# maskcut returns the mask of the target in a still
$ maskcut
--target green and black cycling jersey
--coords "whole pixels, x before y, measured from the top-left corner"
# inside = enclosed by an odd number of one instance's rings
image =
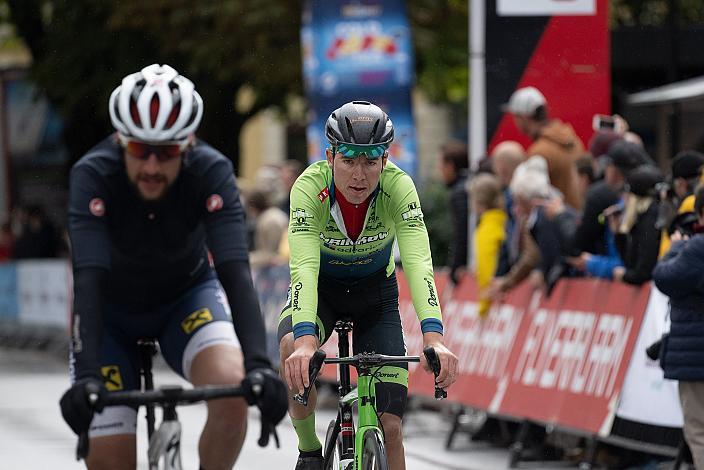
[[[441,312],[434,280],[429,241],[417,192],[411,178],[391,162],[387,162],[368,208],[362,232],[354,242],[348,237],[341,211],[336,201],[332,170],[325,160],[310,165],[297,180],[291,191],[290,221],[288,233],[290,253],[291,287],[289,299],[282,315],[291,313],[294,336],[315,335],[318,304],[318,276],[344,281],[362,280],[385,268],[387,277],[394,273],[393,243],[397,238],[403,267],[409,284],[414,306],[423,332],[443,332]]]

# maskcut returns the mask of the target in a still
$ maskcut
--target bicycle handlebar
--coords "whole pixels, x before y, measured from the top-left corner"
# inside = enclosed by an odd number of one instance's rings
[[[304,406],[307,406],[308,398],[313,384],[322,368],[323,363],[336,364],[346,364],[354,366],[355,368],[380,366],[388,364],[416,362],[420,362],[420,356],[394,356],[372,353],[362,353],[347,357],[326,358],[326,353],[322,350],[317,350],[311,358],[309,364],[309,386],[304,388],[303,394],[294,394],[293,399]],[[425,347],[423,352],[432,371],[436,380],[440,372],[440,364],[439,359],[433,347]],[[443,389],[435,384],[435,398],[439,400],[447,398],[447,392]]]
[[[88,400],[95,410],[99,411],[108,406],[144,406],[150,404],[155,404],[159,406],[174,406],[194,404],[198,402],[222,398],[239,397],[244,397],[247,391],[244,386],[206,385],[187,389],[180,386],[167,386],[153,390],[141,391],[137,390],[102,393],[92,392],[88,394]],[[273,434],[277,449],[280,445],[278,436],[276,432],[275,425],[262,419],[261,435],[257,443],[264,448],[268,443],[270,435]],[[76,456],[79,461],[88,455],[89,445],[87,432],[79,435]],[[263,383],[252,383],[252,391],[257,398],[263,390]]]
[[[128,406],[141,406],[149,404],[166,405],[185,405],[220,398],[245,396],[245,388],[238,386],[228,386],[209,385],[188,389],[178,386],[170,386],[148,391],[134,391],[112,392],[105,394],[101,397],[94,394],[89,395],[89,399],[95,408],[99,407],[123,405]],[[253,390],[256,395],[258,390]]]
[[[340,358],[326,358],[324,362],[332,364],[348,364],[357,367],[366,367],[384,365],[397,363],[420,362],[420,356],[392,356],[370,353],[362,353],[353,356]]]

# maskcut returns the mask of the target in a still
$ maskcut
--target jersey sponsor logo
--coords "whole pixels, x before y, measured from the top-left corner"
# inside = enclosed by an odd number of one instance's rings
[[[438,305],[438,300],[435,292],[433,280],[430,278],[424,278],[425,282],[426,281],[429,293],[429,297],[428,297],[427,301],[430,306],[437,307]]]
[[[300,311],[301,309],[299,303],[300,292],[302,288],[302,284],[303,283],[299,282],[293,286],[294,291],[293,292],[292,301],[293,311]]]
[[[104,201],[100,198],[92,198],[89,203],[89,210],[91,214],[97,217],[102,217],[105,213],[105,205]]]
[[[183,330],[186,334],[191,334],[194,330],[200,326],[213,320],[212,314],[208,308],[202,308],[192,313],[182,321],[181,326]]]
[[[367,259],[362,259],[350,261],[341,260],[337,259],[333,259],[328,262],[328,264],[333,265],[349,266],[358,265],[364,265],[368,264],[372,262],[372,258],[365,258]]]
[[[416,202],[413,202],[408,205],[409,210],[403,213],[402,214],[402,219],[405,221],[419,219],[423,218],[422,210],[418,206]]]
[[[338,246],[343,246],[362,245],[382,240],[388,237],[388,231],[383,231],[371,236],[365,236],[361,237],[355,242],[354,242],[348,238],[338,238],[326,237],[324,233],[320,232],[320,239],[322,240],[323,244],[329,247]]]
[[[321,203],[325,201],[328,198],[329,194],[329,189],[326,187],[318,193],[317,197]]]
[[[307,220],[313,216],[308,215],[305,209],[300,208],[296,208],[291,211],[290,219],[295,226],[301,226],[307,224]]]
[[[223,200],[221,196],[217,194],[212,194],[207,198],[206,203],[206,207],[207,211],[212,213],[222,209],[224,204]]]
[[[105,386],[108,391],[115,391],[123,389],[123,383],[118,365],[110,365],[101,367],[101,373]]]
[[[388,372],[378,372],[374,374],[374,376],[379,378],[380,379],[389,378],[398,379],[400,375],[399,371],[394,373]]]

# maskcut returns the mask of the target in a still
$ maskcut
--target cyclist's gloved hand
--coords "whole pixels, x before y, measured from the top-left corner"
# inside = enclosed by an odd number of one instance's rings
[[[287,388],[283,381],[277,373],[271,369],[265,368],[258,368],[249,372],[244,379],[242,385],[248,390],[245,397],[249,405],[257,404],[261,412],[263,420],[276,425],[284,418],[287,413],[288,407],[288,397]],[[257,392],[257,386],[261,386],[261,390]]]
[[[100,396],[106,391],[102,382],[94,378],[86,378],[76,382],[64,393],[59,402],[63,418],[75,433],[78,435],[88,431],[92,420],[95,408],[89,401],[88,396],[92,393],[96,393]]]

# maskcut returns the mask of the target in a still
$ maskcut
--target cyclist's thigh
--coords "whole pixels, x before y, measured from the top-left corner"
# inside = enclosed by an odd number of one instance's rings
[[[365,308],[362,313],[354,318],[353,343],[354,354],[361,352],[373,352],[390,355],[406,355],[406,350],[398,304],[398,287],[394,273],[374,286],[369,286],[364,293]],[[378,413],[387,412],[402,417],[406,406],[408,387],[408,364],[385,365],[374,374],[381,380],[376,384],[377,408]]]
[[[116,312],[114,307],[108,306],[105,315],[108,320],[104,323],[102,351],[100,361],[100,367],[103,380],[108,391],[136,390],[140,387],[139,370],[139,355],[136,343],[136,338],[133,338],[109,319],[127,312]],[[135,408],[124,406],[105,407],[101,413],[97,413],[93,419],[89,434],[91,438],[121,434],[134,434],[136,430],[137,413]]]
[[[217,345],[229,345],[240,350],[240,344],[233,327],[229,306],[224,292],[216,279],[209,279],[193,287],[179,299],[166,307],[166,324],[158,338],[162,354],[164,358],[171,368],[184,378],[190,381],[190,370],[194,359],[200,352],[209,347]]]
[[[316,320],[316,333],[321,345],[325,343],[332,333],[336,321],[340,314],[332,307],[336,304],[330,301],[330,297],[335,294],[331,292],[327,292],[327,289],[319,284],[318,291],[318,304]],[[289,286],[288,300],[280,315],[279,320],[277,335],[278,342],[280,343],[282,338],[287,334],[293,332],[292,323],[292,316],[293,310],[291,302],[291,286]]]

